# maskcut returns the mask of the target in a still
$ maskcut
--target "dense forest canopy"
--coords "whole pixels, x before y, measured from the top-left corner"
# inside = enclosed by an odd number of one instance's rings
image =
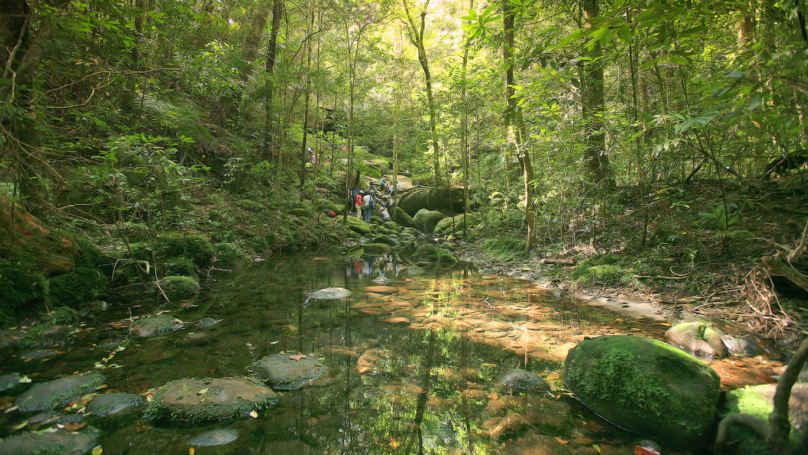
[[[97,203],[113,209],[101,221],[152,219],[154,223],[176,224],[182,212],[166,210],[165,195],[201,184],[201,177],[212,175],[233,194],[265,195],[281,207],[289,189],[333,188],[343,192],[356,183],[355,172],[377,179],[389,168],[372,166],[373,157],[384,157],[395,177],[402,172],[424,185],[462,185],[472,190],[466,201],[477,205],[495,191],[511,197],[526,231],[526,249],[567,239],[575,217],[594,216],[595,226],[621,201],[634,198],[649,224],[648,208],[656,204],[687,211],[680,185],[693,181],[755,182],[803,165],[808,141],[806,113],[808,50],[804,0],[700,1],[674,2],[579,0],[575,1],[365,0],[71,1],[7,0],[2,5],[3,56],[0,169],[5,192],[35,213],[90,220],[98,217]],[[747,202],[723,199],[706,215],[720,228],[728,249],[734,217]],[[67,200],[71,185],[80,176],[89,177],[96,192],[90,200]],[[161,182],[147,199],[130,189],[139,176]],[[689,237],[688,219],[669,219],[678,235]],[[688,238],[692,254],[703,259],[706,254],[696,238]]]

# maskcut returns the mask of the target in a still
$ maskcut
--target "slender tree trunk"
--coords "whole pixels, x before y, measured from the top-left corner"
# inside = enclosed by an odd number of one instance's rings
[[[461,99],[462,107],[461,130],[461,148],[463,168],[464,204],[463,231],[463,238],[467,240],[467,229],[468,223],[467,216],[469,205],[469,152],[468,129],[468,116],[467,83],[467,71],[470,42],[466,39],[464,31],[464,50],[461,71]],[[474,0],[469,0],[469,10],[474,10]]]
[[[440,149],[436,125],[436,107],[432,89],[432,81],[427,54],[425,50],[424,34],[425,26],[426,10],[429,5],[429,0],[427,0],[424,6],[424,10],[420,13],[420,26],[417,26],[410,13],[407,0],[402,0],[407,16],[407,29],[410,40],[417,49],[419,62],[425,75],[425,83],[428,102],[431,137],[433,148],[433,169],[435,177],[435,185],[439,186],[443,184],[440,169]]]
[[[260,1],[250,20],[250,24],[247,36],[245,40],[241,58],[240,75],[243,82],[248,81],[252,71],[252,64],[257,58],[260,41],[264,31],[269,14],[274,8],[272,4],[268,1]]]
[[[310,74],[311,70],[312,48],[309,40],[307,43],[307,72],[306,77],[305,100],[303,127],[303,134],[301,150],[301,163],[300,178],[301,186],[305,184],[306,176],[306,164],[309,160],[309,154],[307,151],[308,120],[311,85],[311,78]],[[314,11],[311,11],[312,16],[311,21],[311,28],[313,31],[314,25],[315,15]]]
[[[512,53],[514,48],[514,22],[515,14],[509,0],[505,0],[503,4],[504,42],[503,51],[504,63],[506,71],[506,95],[511,117],[509,128],[509,134],[513,139],[520,164],[523,170],[525,197],[525,215],[528,229],[527,240],[527,251],[532,251],[535,247],[536,240],[535,229],[535,214],[533,210],[533,189],[534,171],[531,159],[524,145],[526,138],[526,130],[520,109],[517,105],[515,94],[515,88]]]
[[[274,110],[274,69],[276,61],[277,47],[277,39],[280,26],[280,22],[283,6],[283,0],[273,0],[273,15],[270,36],[267,46],[266,74],[265,117],[264,138],[263,151],[262,156],[265,161],[269,160],[274,149],[272,133]],[[278,190],[280,189],[276,188],[276,196],[279,195]],[[279,159],[277,164],[280,165]]]
[[[610,168],[605,145],[605,135],[602,117],[605,113],[604,104],[604,78],[601,46],[597,41],[587,54],[592,60],[585,65],[585,77],[583,100],[583,115],[585,127],[586,141],[584,154],[590,182],[596,184],[601,184],[607,188],[612,188],[616,185]],[[585,29],[592,28],[591,20],[599,15],[599,9],[597,0],[583,0],[583,6],[586,22]]]

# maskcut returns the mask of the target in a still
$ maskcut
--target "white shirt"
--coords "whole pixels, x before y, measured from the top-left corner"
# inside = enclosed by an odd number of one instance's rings
[[[363,197],[363,205],[364,207],[368,207],[370,203],[371,199],[371,195],[368,194]]]

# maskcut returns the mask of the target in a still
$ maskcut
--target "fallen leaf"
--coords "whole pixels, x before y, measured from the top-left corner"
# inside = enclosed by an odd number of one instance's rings
[[[69,423],[69,422],[64,424],[64,428],[69,431],[76,431],[86,426],[87,424],[86,422],[78,423]]]
[[[27,420],[17,425],[12,427],[12,431],[16,431],[23,428],[28,425],[28,421]]]
[[[201,395],[207,393],[209,389],[208,388],[204,388],[197,392],[197,394]]]
[[[254,418],[258,418],[259,415],[258,414],[256,411],[252,411],[249,415],[250,415],[250,417]]]
[[[96,447],[92,450],[91,455],[101,455],[103,451],[103,449],[99,446],[97,447]]]
[[[306,358],[306,356],[304,355],[293,355],[288,358],[291,360],[299,361]]]
[[[189,455],[194,455],[195,453],[195,449],[193,448],[189,448]]]
[[[556,437],[555,440],[561,444],[567,444],[570,442],[559,437]]]

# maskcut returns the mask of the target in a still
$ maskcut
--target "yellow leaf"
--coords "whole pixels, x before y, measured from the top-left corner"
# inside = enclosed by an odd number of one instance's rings
[[[592,446],[598,453],[602,453],[602,451],[598,444],[593,444]]]
[[[101,455],[103,451],[103,449],[99,446],[97,447],[95,447],[92,451],[92,455]]]
[[[194,455],[195,453],[195,449],[193,448],[189,448],[189,455]]]
[[[205,388],[201,390],[196,393],[200,394],[204,394],[208,392],[208,388]]]
[[[257,418],[258,417],[258,413],[256,411],[252,411],[249,415],[253,418]]]

